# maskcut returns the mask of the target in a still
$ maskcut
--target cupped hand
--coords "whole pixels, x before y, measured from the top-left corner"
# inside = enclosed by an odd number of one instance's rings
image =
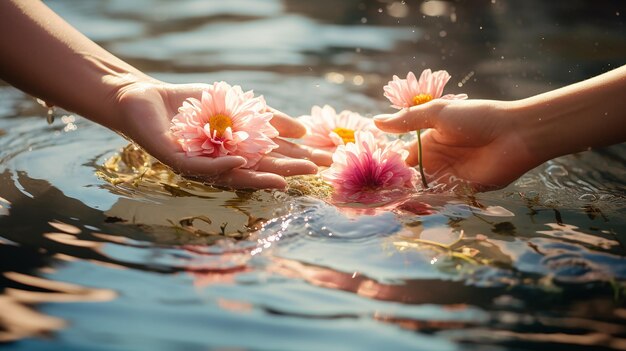
[[[115,99],[119,110],[117,118],[109,126],[131,139],[157,159],[177,172],[185,176],[210,182],[217,185],[239,188],[275,188],[282,189],[286,187],[284,176],[314,174],[318,171],[316,164],[327,165],[331,162],[331,155],[322,151],[316,150],[278,138],[274,140],[279,147],[261,159],[254,170],[240,168],[246,163],[245,159],[239,156],[225,156],[217,158],[201,157],[188,157],[169,132],[171,119],[177,114],[178,107],[189,97],[200,99],[202,91],[208,85],[200,84],[170,84],[157,81],[132,83],[120,89]],[[297,121],[278,111],[270,109],[274,114],[271,123],[278,130],[280,137],[297,138],[303,136],[306,131],[305,127]]]
[[[401,110],[395,114],[375,116],[374,120],[377,127],[384,131],[394,133],[403,133],[423,129],[427,129],[422,135],[422,148],[423,166],[429,182],[435,181],[447,184],[468,183],[477,190],[488,190],[504,187],[543,161],[530,152],[521,130],[525,127],[522,116],[513,103],[487,100],[466,100],[462,101],[434,100],[428,103]],[[410,154],[407,160],[408,164],[415,165],[419,162],[417,142],[413,142],[409,148]]]

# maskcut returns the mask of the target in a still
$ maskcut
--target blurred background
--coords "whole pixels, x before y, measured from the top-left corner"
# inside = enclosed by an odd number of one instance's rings
[[[47,3],[74,26],[115,54],[162,79],[179,82],[226,80],[269,96],[271,103],[294,114],[304,114],[312,104],[327,104],[354,109],[363,113],[375,113],[388,107],[382,96],[382,87],[394,74],[401,75],[426,68],[449,70],[453,77],[448,88],[452,92],[467,92],[471,98],[519,99],[593,76],[624,64],[626,56],[626,30],[624,26],[624,2],[619,0],[525,1],[484,0],[468,1],[427,1],[291,0],[181,1],[151,0],[69,1],[55,0]]]

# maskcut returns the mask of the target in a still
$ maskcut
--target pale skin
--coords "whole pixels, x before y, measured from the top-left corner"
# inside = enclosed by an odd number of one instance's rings
[[[375,123],[381,130],[392,133],[405,133],[421,129],[428,129],[422,135],[423,165],[430,181],[436,180],[444,183],[465,182],[480,190],[496,189],[506,186],[528,171],[548,160],[559,156],[626,141],[626,65],[590,79],[542,94],[516,101],[470,100],[436,100],[391,114],[374,116]],[[418,164],[417,147],[415,143],[410,146],[409,164],[414,165]]]
[[[244,158],[236,156],[227,156],[216,158],[186,156],[169,132],[170,121],[183,101],[190,97],[199,98],[206,84],[169,84],[150,77],[107,51],[83,35],[38,0],[1,0],[0,5],[0,32],[6,33],[0,37],[0,77],[20,89],[45,101],[49,105],[54,105],[79,114],[120,133],[131,139],[160,161],[169,166],[175,171],[184,175],[235,188],[285,188],[287,184],[283,176],[307,174],[316,174],[318,165],[328,165],[331,161],[330,153],[294,144],[279,138],[275,141],[280,147],[264,157],[253,170],[240,168],[246,163]],[[274,114],[271,123],[278,130],[281,137],[299,138],[307,131],[303,125],[278,111],[270,109]]]
[[[316,173],[318,165],[330,165],[330,154],[278,139],[279,149],[263,158],[256,170],[243,169],[244,159],[232,156],[218,158],[186,157],[169,133],[169,122],[184,99],[191,97],[198,98],[204,86],[200,84],[169,84],[150,77],[108,52],[84,36],[38,0],[2,0],[0,4],[0,31],[8,35],[0,36],[0,77],[15,86],[54,105],[73,111],[126,136],[178,173],[236,188],[283,188],[287,185],[283,176]],[[431,181],[448,182],[465,181],[479,190],[503,187],[538,165],[554,157],[620,142],[626,140],[626,98],[626,66],[585,81],[522,100],[509,102],[484,100],[449,101],[437,100],[389,115],[378,115],[374,120],[380,129],[394,134],[429,128],[423,135],[423,165]],[[282,137],[297,138],[306,132],[300,123],[273,109],[274,115],[272,122]],[[417,165],[416,145],[411,145],[408,163]]]

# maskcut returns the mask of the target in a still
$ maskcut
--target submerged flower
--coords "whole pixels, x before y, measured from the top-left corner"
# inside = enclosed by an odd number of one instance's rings
[[[307,134],[302,139],[303,143],[316,148],[333,149],[340,145],[355,141],[355,132],[360,131],[370,131],[374,136],[378,143],[384,143],[386,140],[384,134],[374,126],[372,119],[364,117],[357,113],[345,110],[338,114],[331,106],[326,105],[323,107],[313,106],[311,114],[300,117],[299,119],[307,128]]]
[[[201,100],[193,98],[188,98],[179,109],[177,115],[172,119],[170,130],[188,156],[197,156],[218,157],[228,155],[243,156],[247,161],[245,167],[249,168],[254,166],[264,154],[268,153],[279,146],[271,140],[278,136],[278,132],[269,122],[273,116],[271,112],[267,112],[267,106],[262,96],[254,97],[252,91],[243,92],[240,86],[231,86],[224,82],[216,82],[202,92]]]
[[[433,72],[428,68],[421,73],[419,80],[416,77],[413,72],[409,72],[406,79],[402,79],[394,75],[392,80],[384,88],[384,96],[388,98],[392,104],[391,106],[398,109],[406,108],[422,104],[437,98],[454,100],[461,99],[467,99],[468,95],[464,94],[455,95],[453,94],[442,95],[444,87],[447,83],[451,76],[444,70]]]
[[[408,155],[408,151],[404,150],[401,141],[397,140],[382,147],[377,144],[373,134],[367,132],[355,132],[355,141],[339,146],[333,155],[333,163],[331,167],[322,173],[322,177],[327,181],[332,184],[340,198],[349,201],[371,202],[378,201],[385,192],[380,191],[403,191],[409,189],[414,189],[414,181],[416,177],[416,170],[406,165],[405,160]]]

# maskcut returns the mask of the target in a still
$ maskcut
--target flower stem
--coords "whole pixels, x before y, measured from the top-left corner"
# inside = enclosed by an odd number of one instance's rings
[[[420,173],[423,186],[426,189],[428,189],[428,183],[427,183],[425,174],[423,170],[422,159],[422,153],[421,134],[421,130],[417,130],[418,151],[419,173]]]

